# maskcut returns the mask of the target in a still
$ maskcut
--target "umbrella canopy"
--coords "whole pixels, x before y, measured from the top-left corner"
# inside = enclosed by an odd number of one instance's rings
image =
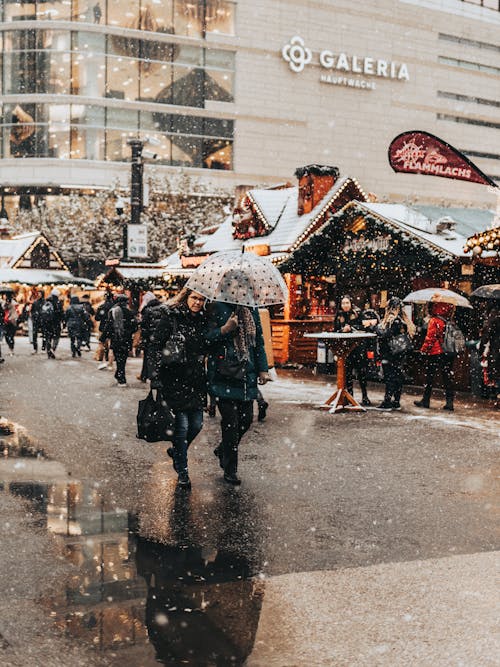
[[[447,289],[441,288],[431,288],[433,287],[420,290],[410,293],[402,300],[407,303],[426,303],[431,301],[435,302],[448,303],[467,308],[472,308],[472,306],[468,300],[459,294]]]
[[[475,290],[471,293],[471,297],[474,297],[488,299],[500,299],[500,284],[490,284],[481,286]]]
[[[286,302],[288,295],[288,290],[282,276],[273,264],[268,260],[252,253],[242,253],[238,251],[227,251],[216,253],[203,262],[195,271],[188,281],[186,286],[213,301],[218,301],[251,307],[267,306]]]

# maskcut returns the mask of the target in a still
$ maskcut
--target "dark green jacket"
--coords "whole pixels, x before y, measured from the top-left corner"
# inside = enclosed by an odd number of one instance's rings
[[[238,400],[255,400],[257,396],[257,380],[260,372],[266,372],[268,368],[260,319],[257,309],[251,309],[256,326],[256,346],[249,349],[249,358],[244,379],[224,378],[217,370],[219,360],[225,358],[230,361],[237,359],[233,340],[236,332],[225,335],[221,333],[221,329],[235,309],[235,305],[216,302],[209,307],[208,325],[206,329],[206,337],[210,347],[207,368],[208,390],[210,394],[217,397]]]

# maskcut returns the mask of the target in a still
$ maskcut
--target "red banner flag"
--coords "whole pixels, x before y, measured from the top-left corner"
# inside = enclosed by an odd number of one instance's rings
[[[395,172],[422,174],[472,182],[498,187],[496,183],[486,175],[464,155],[459,151],[441,139],[425,131],[412,130],[399,134],[390,144],[388,152],[389,163]]]

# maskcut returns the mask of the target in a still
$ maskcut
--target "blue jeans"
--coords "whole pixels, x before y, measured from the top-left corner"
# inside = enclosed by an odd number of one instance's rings
[[[174,466],[177,472],[187,470],[187,451],[189,446],[201,430],[203,423],[203,408],[183,411],[175,411],[175,418],[173,442],[174,452],[173,461],[174,459]]]

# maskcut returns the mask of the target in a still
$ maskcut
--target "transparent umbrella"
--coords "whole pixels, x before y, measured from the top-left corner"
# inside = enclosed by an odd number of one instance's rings
[[[431,301],[435,302],[448,303],[458,306],[468,308],[473,308],[468,299],[448,289],[432,287],[419,290],[411,293],[402,300],[407,303],[426,303]]]
[[[214,254],[202,263],[195,271],[189,279],[186,286],[211,300],[252,307],[267,306],[286,302],[288,295],[288,290],[282,276],[276,268],[269,260],[249,252],[245,253],[238,251],[225,251]]]
[[[487,284],[479,287],[471,293],[471,297],[475,297],[479,298],[500,300],[500,284]]]

